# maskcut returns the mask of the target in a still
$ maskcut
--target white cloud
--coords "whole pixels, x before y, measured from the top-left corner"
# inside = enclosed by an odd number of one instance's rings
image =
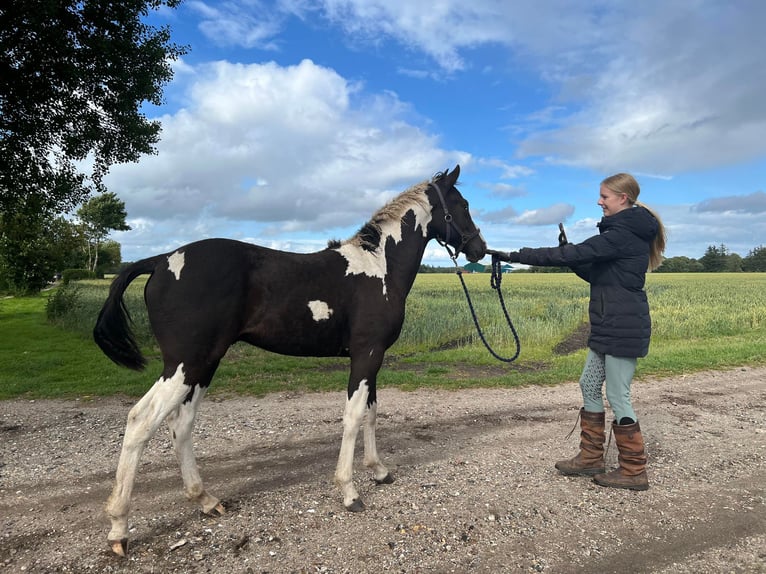
[[[592,168],[602,172],[624,170],[672,173],[715,167],[762,157],[766,151],[766,141],[761,135],[766,128],[766,109],[760,104],[766,85],[761,55],[766,49],[766,41],[757,28],[766,15],[766,5],[759,3],[736,4],[705,1],[689,5],[679,3],[636,3],[621,24],[605,26],[605,51],[592,50],[593,59],[601,64],[601,70],[575,66],[556,79],[564,92],[570,79],[585,75],[591,78],[576,95],[578,105],[539,132],[531,134],[520,145],[520,154],[544,157],[555,163]],[[619,14],[610,14],[608,18],[613,21]]]
[[[192,4],[205,18],[204,30],[213,40],[222,38],[244,46],[267,45],[276,37],[289,17],[320,18],[345,32],[347,41],[375,45],[395,42],[432,59],[447,73],[457,73],[472,66],[470,51],[483,46],[504,46],[508,61],[546,81],[555,95],[518,125],[527,135],[518,142],[520,157],[540,157],[551,163],[594,169],[604,173],[627,169],[661,174],[705,168],[761,157],[766,153],[766,108],[761,104],[766,85],[762,54],[766,52],[766,37],[760,29],[766,15],[766,4],[757,1],[731,2],[700,0],[691,3],[654,0],[637,3],[621,3],[566,0],[530,4],[485,0],[420,3],[403,0],[326,0],[316,3],[294,0],[263,2],[229,1],[215,8],[198,1]],[[400,67],[409,77],[433,77],[426,64],[422,70]]]
[[[666,205],[659,208],[661,214],[668,227],[668,256],[678,256],[682,255],[694,258],[702,257],[707,246],[724,244],[732,252],[746,257],[751,249],[764,244],[764,237],[761,230],[766,229],[766,211],[744,214],[733,211],[720,212],[716,211],[697,211],[694,205]]]
[[[515,218],[515,223],[522,225],[550,225],[565,221],[568,218],[574,213],[575,209],[574,205],[563,203],[558,203],[545,208],[525,211]]]
[[[142,158],[141,163],[115,166],[108,177],[108,186],[118,191],[131,217],[144,221],[142,231],[126,238],[128,259],[132,242],[141,241],[140,234],[160,233],[170,219],[179,238],[198,238],[206,233],[230,236],[245,232],[246,223],[262,223],[259,233],[267,235],[285,230],[294,234],[310,230],[328,230],[361,225],[374,211],[394,195],[432,175],[435,166],[454,167],[455,163],[470,164],[470,155],[441,149],[437,137],[406,121],[409,110],[393,93],[361,94],[359,87],[330,70],[308,60],[286,68],[272,63],[247,65],[218,62],[204,65],[180,79],[188,82],[185,96],[188,106],[162,118],[163,131],[157,155]],[[204,229],[194,223],[206,221]]]
[[[199,28],[212,42],[224,46],[241,46],[249,48],[256,47],[269,50],[277,50],[278,46],[274,39],[282,29],[286,15],[283,11],[275,9],[257,2],[240,3],[236,2],[226,2],[215,5],[197,0],[193,0],[187,5],[200,16]]]
[[[500,182],[496,183],[479,183],[478,186],[490,190],[491,195],[498,198],[504,198],[504,199],[524,196],[528,194],[523,188]]]
[[[766,213],[766,193],[759,191],[752,194],[736,196],[721,197],[705,200],[692,207],[692,211],[703,212],[726,213],[740,213],[761,214]]]
[[[558,203],[547,207],[524,211],[518,214],[511,206],[497,211],[485,212],[481,213],[481,220],[493,223],[501,223],[505,222],[509,224],[527,226],[544,226],[553,225],[565,221],[573,215],[575,211],[575,206],[567,203]]]

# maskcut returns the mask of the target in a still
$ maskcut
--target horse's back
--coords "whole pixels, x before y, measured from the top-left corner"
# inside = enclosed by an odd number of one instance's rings
[[[251,250],[254,246],[232,240],[218,239],[209,239],[188,244],[159,257],[154,272],[147,285],[146,291],[148,303],[154,300],[161,299],[166,303],[193,301],[195,297],[222,294],[236,287],[247,271],[248,263],[252,258]]]
[[[210,239],[189,244],[161,257],[146,288],[146,302],[152,327],[163,351],[180,359],[189,349],[197,349],[204,354],[221,355],[234,342],[241,339],[270,350],[287,354],[341,354],[340,342],[327,340],[337,338],[338,323],[345,316],[336,306],[332,320],[322,320],[323,315],[333,312],[326,307],[341,300],[344,270],[341,257],[331,250],[308,254],[289,253],[228,239]],[[322,288],[323,278],[333,277],[326,290]],[[324,302],[320,294],[326,292],[329,303]]]

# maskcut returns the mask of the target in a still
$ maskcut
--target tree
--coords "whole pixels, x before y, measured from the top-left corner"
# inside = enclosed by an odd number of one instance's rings
[[[118,242],[111,240],[107,240],[101,244],[98,253],[98,266],[95,270],[98,276],[103,276],[104,273],[115,273],[119,271],[121,261],[121,246]]]
[[[724,272],[739,272],[743,271],[743,259],[739,254],[735,253],[729,253],[725,259]]]
[[[150,11],[164,6],[175,8],[182,0],[128,0],[121,2],[106,0],[6,0],[0,4],[0,238],[7,248],[25,251],[38,240],[44,221],[71,210],[95,191],[104,191],[102,180],[111,165],[139,160],[140,155],[154,153],[160,130],[160,122],[148,120],[141,110],[144,103],[162,104],[162,89],[172,78],[171,62],[186,53],[186,48],[171,43],[168,27],[156,28],[142,21]],[[18,223],[18,217],[28,218],[31,223],[25,235]],[[92,168],[86,174],[78,167],[87,159]],[[24,270],[13,270],[13,276],[24,277]]]
[[[766,248],[762,245],[755,248],[749,252],[747,256],[743,260],[743,271],[754,272],[766,272]]]
[[[700,260],[704,268],[704,272],[720,272],[725,270],[728,253],[728,248],[722,243],[720,247],[712,245],[708,247],[704,255]]]
[[[98,256],[101,243],[106,239],[111,230],[130,230],[131,228],[126,222],[127,215],[124,202],[120,200],[115,193],[107,192],[88,200],[77,212],[86,242],[88,269],[95,271],[98,264]]]
[[[27,214],[19,214],[15,216],[6,216],[2,221],[2,231],[0,235],[0,290],[21,293],[34,292],[44,287],[53,277],[54,273],[59,272],[66,268],[81,266],[82,240],[75,226],[62,217],[48,218],[42,215],[31,217]]]

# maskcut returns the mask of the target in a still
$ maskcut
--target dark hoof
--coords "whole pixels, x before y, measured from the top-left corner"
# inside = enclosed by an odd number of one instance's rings
[[[389,472],[385,477],[379,480],[378,479],[374,479],[376,484],[380,485],[387,484],[391,484],[394,482],[394,478]]]
[[[361,499],[355,499],[350,505],[346,506],[346,510],[353,512],[361,512],[365,510],[365,506]]]

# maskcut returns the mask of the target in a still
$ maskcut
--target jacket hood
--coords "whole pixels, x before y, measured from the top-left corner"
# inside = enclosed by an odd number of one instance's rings
[[[623,210],[613,215],[603,217],[598,225],[601,233],[611,229],[615,229],[619,228],[626,229],[642,239],[648,242],[654,239],[658,231],[659,225],[656,219],[647,209],[642,206],[634,206],[634,207]]]

